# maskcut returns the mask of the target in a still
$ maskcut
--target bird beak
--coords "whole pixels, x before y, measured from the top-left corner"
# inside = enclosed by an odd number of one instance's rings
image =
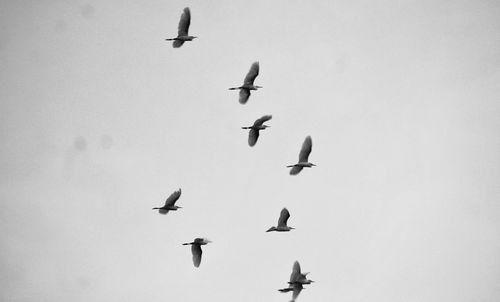
[[[316,166],[316,165],[311,163],[312,166]]]

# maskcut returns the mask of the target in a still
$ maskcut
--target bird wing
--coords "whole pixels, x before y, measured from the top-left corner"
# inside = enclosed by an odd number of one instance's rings
[[[290,171],[290,175],[295,175],[299,174],[299,173],[303,168],[304,167],[297,166],[293,166],[291,170]]]
[[[283,293],[285,293],[293,290],[293,287],[291,285],[287,288],[279,289],[277,290]]]
[[[281,211],[280,216],[278,222],[278,227],[283,226],[287,226],[287,220],[288,220],[290,216],[289,211],[285,208],[284,207]]]
[[[300,265],[298,261],[295,261],[293,267],[292,272],[290,276],[290,282],[295,282],[300,275],[301,271]]]
[[[192,244],[191,249],[192,253],[192,257],[193,263],[195,267],[199,267],[201,262],[202,254],[202,250],[200,245],[198,244]]]
[[[263,125],[263,123],[272,119],[272,115],[265,115],[258,119],[254,122],[253,126],[259,126]]]
[[[165,202],[165,206],[173,206],[177,200],[178,200],[181,195],[181,189],[178,190],[174,192],[167,198]]]
[[[252,129],[249,131],[248,142],[249,146],[253,147],[256,143],[258,139],[259,135],[259,131],[257,130]]]
[[[254,62],[251,66],[251,67],[246,76],[244,80],[244,84],[246,84],[253,85],[255,78],[258,76],[259,72],[259,62]]]
[[[181,16],[178,27],[178,36],[187,36],[190,24],[191,16],[189,7],[185,7],[183,13]]]
[[[174,40],[172,44],[173,48],[177,48],[181,47],[184,43],[184,41],[176,40]]]
[[[295,301],[298,296],[303,288],[302,284],[298,283],[299,284],[293,284],[293,290],[292,297],[292,301]]]
[[[239,103],[242,104],[246,104],[251,94],[249,90],[245,89],[240,89],[239,94]]]
[[[304,141],[299,155],[299,162],[308,162],[308,158],[310,153],[312,149],[312,140],[310,136],[307,136]]]

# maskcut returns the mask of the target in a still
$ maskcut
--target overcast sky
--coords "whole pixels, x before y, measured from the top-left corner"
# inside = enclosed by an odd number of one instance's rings
[[[302,292],[298,301],[475,302],[500,300],[500,5],[499,1],[370,1],[234,1],[19,1],[0,1],[0,301],[289,301],[290,297],[276,290],[286,286],[295,259],[315,282]],[[253,94],[246,105],[238,104],[238,93],[226,89],[240,84],[253,61],[260,61],[261,71],[254,84],[265,87]],[[190,34],[200,37],[176,50],[163,39],[176,36],[180,14],[187,5],[192,11]],[[292,178],[285,166],[296,162],[305,136],[312,135],[313,149],[309,160],[318,165]],[[266,113],[274,116],[253,149],[247,145],[247,131],[240,129]],[[180,245],[202,235],[214,241],[205,247],[201,267],[193,268],[190,248]],[[184,208],[164,216],[152,210],[177,188],[184,190],[177,204]],[[265,233],[286,205],[292,215],[288,224],[296,229],[288,233]]]

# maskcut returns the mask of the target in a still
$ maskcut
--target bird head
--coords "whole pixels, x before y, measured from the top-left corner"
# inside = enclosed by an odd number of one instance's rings
[[[304,278],[308,284],[311,283],[315,282],[315,281],[307,279],[307,275],[311,272],[306,272],[302,274]]]

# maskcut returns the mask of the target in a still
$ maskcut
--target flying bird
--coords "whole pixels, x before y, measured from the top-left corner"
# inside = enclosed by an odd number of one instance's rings
[[[239,95],[239,102],[242,104],[246,104],[249,98],[251,93],[250,91],[252,90],[256,90],[264,87],[254,85],[254,81],[257,76],[258,76],[259,72],[259,62],[254,62],[251,66],[251,67],[246,76],[244,80],[244,84],[241,86],[237,87],[229,88],[229,90],[240,90]]]
[[[195,238],[193,242],[187,243],[183,243],[183,245],[191,245],[191,247],[193,263],[195,267],[199,267],[201,262],[202,254],[202,252],[201,245],[205,245],[209,243],[211,243],[211,241],[205,238]]]
[[[251,126],[246,127],[242,127],[242,129],[250,129],[248,138],[248,142],[249,146],[253,147],[256,143],[258,139],[260,130],[263,130],[271,126],[266,125],[262,124],[272,119],[272,115],[265,115],[255,121],[253,125]]]
[[[190,36],[188,33],[189,28],[191,19],[191,16],[189,7],[185,7],[178,26],[178,36],[174,38],[169,38],[165,40],[170,41],[174,41],[172,45],[173,45],[174,48],[178,48],[182,46],[186,41],[191,41],[196,38],[198,37],[194,36]]]
[[[289,284],[288,288],[279,289],[280,292],[285,293],[291,291],[293,291],[292,295],[292,299],[291,302],[295,301],[298,296],[303,288],[303,285],[310,284],[315,281],[307,279],[308,272],[306,273],[301,273],[300,265],[298,261],[295,261],[290,278]]]
[[[166,200],[164,206],[155,208],[152,209],[155,210],[159,210],[160,215],[161,214],[166,214],[170,211],[175,211],[181,207],[175,205],[176,201],[180,198],[181,194],[181,189],[179,189],[171,194]]]
[[[287,232],[295,228],[287,226],[287,220],[288,220],[290,216],[289,211],[285,208],[284,207],[281,211],[280,216],[278,220],[278,223],[277,227],[272,226],[274,227],[269,228],[266,232],[276,231],[281,232]]]
[[[308,161],[309,154],[311,153],[312,147],[312,140],[310,136],[307,136],[303,142],[301,150],[299,154],[299,160],[297,164],[287,166],[288,168],[292,168],[290,171],[290,175],[297,175],[302,169],[306,167],[309,168],[316,165]]]

